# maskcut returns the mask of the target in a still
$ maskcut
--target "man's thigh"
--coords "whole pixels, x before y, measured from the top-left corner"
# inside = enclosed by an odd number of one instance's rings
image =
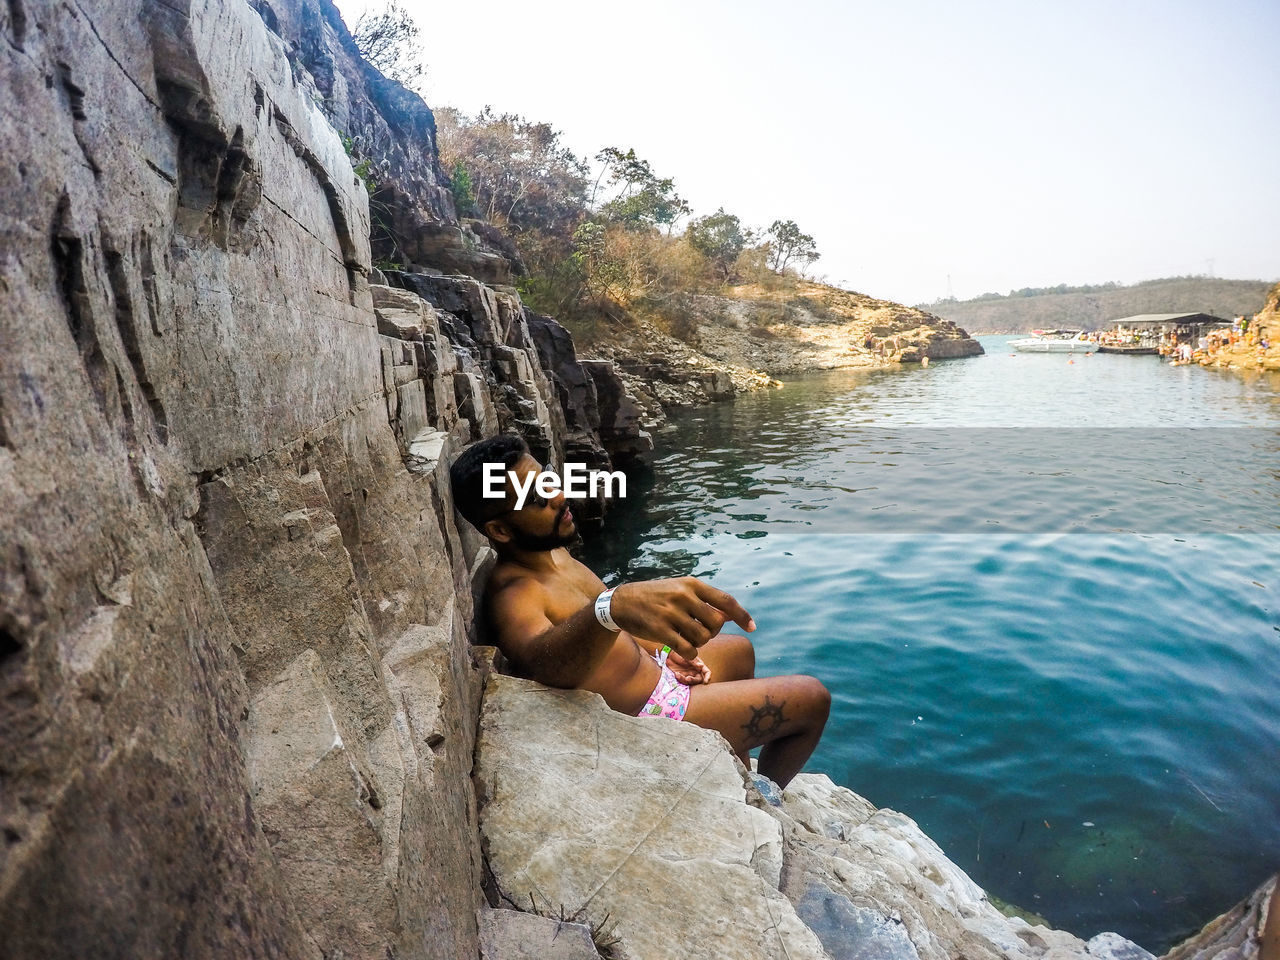
[[[741,635],[721,633],[699,649],[699,654],[711,671],[711,681],[714,683],[749,679],[754,677],[755,658],[753,645],[749,639]]]
[[[815,712],[826,692],[812,676],[792,675],[697,685],[692,687],[684,720],[720,732],[737,752],[754,748],[808,728],[815,721]]]

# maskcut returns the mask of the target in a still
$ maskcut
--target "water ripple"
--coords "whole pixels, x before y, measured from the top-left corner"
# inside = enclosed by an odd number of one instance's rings
[[[1280,711],[1280,563],[1279,378],[1251,380],[1120,357],[1091,357],[1069,366],[1055,358],[1012,356],[991,340],[987,357],[898,372],[833,373],[788,384],[784,390],[703,409],[660,435],[654,486],[616,515],[607,541],[589,546],[586,559],[611,581],[696,572],[737,595],[761,625],[754,637],[761,673],[812,672],[833,690],[832,718],[812,765],[874,800],[910,814],[984,887],[1082,935],[1115,928],[1157,952],[1241,898],[1280,862]],[[1076,485],[1067,499],[1052,492],[1065,475]],[[1125,443],[1088,451],[1088,443],[1119,436]]]

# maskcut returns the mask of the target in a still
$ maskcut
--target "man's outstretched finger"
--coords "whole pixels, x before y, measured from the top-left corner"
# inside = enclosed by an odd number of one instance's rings
[[[753,618],[731,595],[700,581],[696,581],[695,592],[703,600],[720,611],[748,632],[753,632],[756,628]]]

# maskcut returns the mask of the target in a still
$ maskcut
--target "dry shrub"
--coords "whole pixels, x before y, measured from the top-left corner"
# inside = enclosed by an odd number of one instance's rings
[[[730,279],[732,285],[737,286],[746,283],[757,285],[766,290],[774,289],[777,280],[782,279],[768,267],[766,247],[748,247],[743,249],[734,262]]]
[[[696,315],[687,313],[677,315],[671,322],[670,327],[671,335],[695,347],[699,346],[701,342]]]
[[[636,310],[652,322],[659,329],[668,334],[694,346],[699,345],[700,339],[698,331],[699,323],[703,318],[703,312],[693,296],[686,293],[674,293],[666,295],[647,298],[635,305]]]

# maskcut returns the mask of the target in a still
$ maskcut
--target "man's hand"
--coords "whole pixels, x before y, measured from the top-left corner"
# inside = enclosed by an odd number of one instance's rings
[[[688,662],[698,658],[697,649],[719,633],[725,622],[733,621],[750,633],[755,629],[754,621],[732,596],[692,577],[621,584],[613,592],[610,613],[618,626],[639,637],[669,646]]]
[[[666,662],[676,679],[689,686],[711,682],[711,670],[700,657],[696,657],[691,660],[687,660],[671,650],[668,654]]]

